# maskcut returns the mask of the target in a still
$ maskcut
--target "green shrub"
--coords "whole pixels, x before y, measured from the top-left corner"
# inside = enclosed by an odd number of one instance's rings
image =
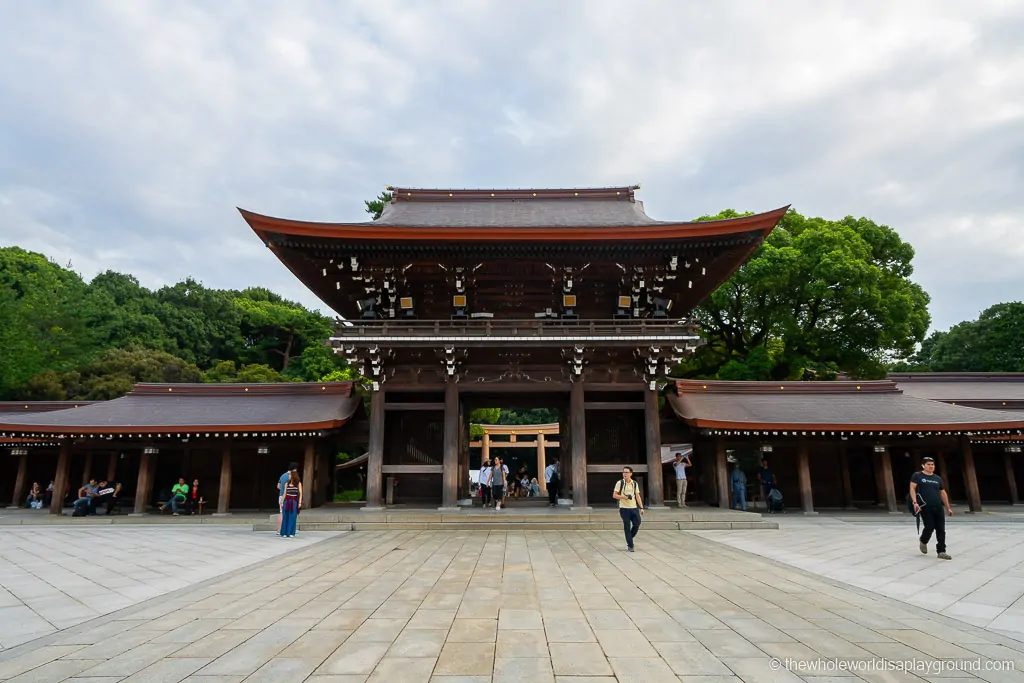
[[[346,490],[335,493],[334,498],[334,502],[348,502],[363,501],[365,497],[363,490]]]

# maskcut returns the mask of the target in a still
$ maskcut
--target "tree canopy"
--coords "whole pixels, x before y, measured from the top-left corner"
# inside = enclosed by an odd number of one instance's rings
[[[390,191],[381,192],[374,200],[368,200],[364,202],[366,212],[371,215],[373,220],[379,219],[386,205],[391,202],[393,195]]]
[[[981,313],[977,320],[960,322],[947,331],[935,331],[922,343],[920,351],[909,361],[895,366],[894,371],[972,372],[1024,372],[1024,302],[1011,302],[993,305]]]
[[[911,280],[913,249],[892,229],[864,218],[848,217],[838,221],[805,217],[791,210],[748,262],[694,311],[708,343],[674,372],[684,376],[747,380],[799,378],[805,370],[815,370],[820,378],[834,377],[838,371],[860,378],[883,377],[888,363],[911,356],[929,327],[928,294]],[[708,220],[737,217],[739,213],[731,210],[697,219]]]
[[[133,382],[222,381],[316,381],[347,366],[325,343],[333,327],[330,319],[261,287],[239,291],[211,289],[190,278],[154,291],[144,287],[131,275],[108,271],[86,283],[78,274],[47,259],[44,255],[10,247],[0,249],[0,365],[0,399],[72,399],[111,398],[129,391]]]

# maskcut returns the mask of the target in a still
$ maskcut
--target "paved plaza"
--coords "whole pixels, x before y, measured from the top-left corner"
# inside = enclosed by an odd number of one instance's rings
[[[601,531],[473,532],[427,531],[350,532],[288,540],[237,530],[222,530],[225,555],[247,552],[248,566],[170,592],[0,653],[0,681],[256,682],[364,683],[380,681],[459,683],[520,681],[676,683],[894,681],[1024,681],[1024,642],[732,547],[747,531],[706,532],[718,540],[676,531],[642,531],[636,554],[625,553],[619,533]],[[204,529],[163,527],[113,528],[96,544],[121,560],[145,547],[157,560],[189,547]],[[830,671],[839,659],[863,667],[877,661],[916,662],[917,671]],[[813,534],[787,523],[781,531],[750,531],[786,546]],[[982,670],[942,672],[935,668],[937,659],[967,662]],[[65,541],[85,545],[93,529],[60,530]],[[57,538],[49,537],[39,559],[51,558]],[[262,558],[241,549],[248,544],[268,554]]]

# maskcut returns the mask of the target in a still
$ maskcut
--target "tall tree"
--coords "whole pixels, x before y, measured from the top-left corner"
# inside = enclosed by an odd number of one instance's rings
[[[240,293],[233,301],[240,314],[240,326],[243,346],[238,356],[247,363],[262,363],[286,373],[293,359],[311,350],[311,357],[320,353],[324,342],[330,335],[332,327],[329,319],[318,313],[309,311],[297,303],[291,302],[264,288],[250,288]],[[333,367],[311,367],[313,380],[330,371]]]
[[[723,376],[739,379],[778,379],[799,377],[805,368],[820,371],[819,376],[841,371],[863,378],[883,376],[889,360],[909,357],[926,332],[930,319],[927,308],[930,299],[920,286],[911,281],[913,249],[890,228],[863,218],[848,217],[838,221],[804,217],[791,210],[748,262],[696,309],[696,315],[709,343],[675,372],[692,376]],[[703,216],[698,221],[741,216],[729,209],[715,216]]]

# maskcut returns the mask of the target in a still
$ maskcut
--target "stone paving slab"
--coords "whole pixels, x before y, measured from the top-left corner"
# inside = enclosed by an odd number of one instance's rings
[[[269,535],[255,536],[243,527],[90,527],[49,525],[35,528],[19,527],[0,529],[0,649],[6,649],[138,603],[336,535],[327,531],[286,540]],[[197,639],[216,629],[199,625],[192,627]]]
[[[1014,523],[980,523],[972,515],[947,519],[947,547],[954,560],[942,562],[935,557],[934,538],[928,555],[919,554],[916,525],[908,514],[902,524],[817,518],[813,520],[796,516],[776,516],[781,525],[780,531],[766,532],[724,531],[698,532],[703,537],[802,569],[1017,638],[1024,638],[1024,545],[1020,541],[1020,527]]]
[[[1024,681],[1024,642],[687,533],[642,530],[636,553],[625,553],[619,534],[608,532],[394,532],[350,532],[306,546],[289,545],[287,552],[0,653],[0,680],[213,681],[307,681],[321,683],[388,681],[440,683],[517,681],[725,683],[729,681],[831,683],[835,681]],[[934,667],[937,658],[1013,662],[1014,671],[842,671],[812,670],[836,659],[866,666],[879,658]]]

